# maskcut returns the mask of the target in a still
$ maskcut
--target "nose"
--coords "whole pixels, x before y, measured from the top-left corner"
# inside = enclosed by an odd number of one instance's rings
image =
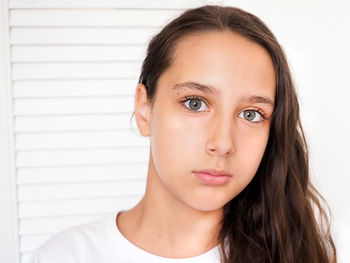
[[[208,154],[212,155],[221,156],[225,157],[231,155],[235,151],[234,144],[234,125],[232,115],[230,116],[217,118],[217,120],[213,122],[212,129],[209,137],[207,142],[207,146],[206,146]]]

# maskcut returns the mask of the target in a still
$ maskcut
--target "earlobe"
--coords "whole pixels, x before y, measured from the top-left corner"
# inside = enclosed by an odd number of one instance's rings
[[[139,131],[142,136],[146,137],[150,136],[150,104],[147,98],[147,90],[144,84],[138,83],[135,94],[135,109],[134,107],[136,121]]]

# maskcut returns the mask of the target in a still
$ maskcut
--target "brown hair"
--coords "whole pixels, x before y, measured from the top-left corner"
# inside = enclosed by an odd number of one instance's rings
[[[309,169],[308,148],[300,120],[298,99],[286,57],[283,50],[273,34],[259,18],[241,9],[227,6],[208,5],[197,8],[190,9],[169,23],[156,35],[152,38],[148,46],[147,55],[143,63],[139,81],[146,86],[148,101],[153,102],[159,76],[171,65],[176,45],[183,37],[192,34],[214,31],[222,31],[231,30],[264,47],[271,56],[276,74],[276,89],[275,106],[271,121],[270,133],[265,152],[256,174],[253,179],[245,189],[224,206],[224,213],[219,239],[221,246],[221,260],[225,263],[236,263],[243,262],[256,263],[260,262],[289,263],[303,262],[312,263],[325,263],[336,262],[336,249],[331,236],[329,219],[320,201],[326,203],[324,199],[311,183],[309,177]],[[319,222],[316,218],[317,211],[319,216]]]

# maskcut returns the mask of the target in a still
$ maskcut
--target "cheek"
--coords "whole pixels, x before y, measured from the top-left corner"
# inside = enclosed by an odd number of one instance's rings
[[[269,131],[265,129],[266,130],[253,133],[246,133],[245,136],[239,136],[242,138],[238,140],[237,149],[237,156],[241,165],[240,174],[245,175],[241,177],[241,181],[251,180],[255,174],[259,166],[265,151],[269,135]]]
[[[157,166],[159,174],[163,172],[169,175],[175,175],[182,171],[179,170],[185,168],[195,160],[198,158],[198,152],[203,146],[203,142],[198,137],[203,135],[200,132],[200,127],[192,122],[186,121],[186,118],[177,114],[163,111],[162,113],[155,116],[151,130],[151,138],[152,152],[155,164]]]
[[[174,151],[180,149],[180,152],[184,152],[184,150],[196,149],[198,150],[200,139],[198,139],[204,135],[203,125],[204,126],[203,120],[201,121],[198,117],[197,119],[192,116],[188,116],[181,110],[175,111],[172,113],[167,113],[163,112],[159,118],[158,124],[156,128],[159,132],[162,137],[162,141],[167,140],[166,144],[173,147]]]

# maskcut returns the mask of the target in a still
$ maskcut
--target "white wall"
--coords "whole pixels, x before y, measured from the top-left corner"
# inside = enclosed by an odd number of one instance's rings
[[[345,187],[350,183],[348,166],[350,143],[350,126],[347,118],[350,112],[346,101],[350,94],[347,76],[350,53],[349,19],[350,9],[346,1],[257,1],[124,1],[90,0],[82,1],[2,0],[0,56],[1,60],[0,71],[0,198],[2,213],[0,232],[0,262],[26,262],[29,252],[53,234],[70,225],[79,223],[131,206],[138,201],[144,192],[148,143],[147,139],[138,136],[129,129],[129,120],[133,107],[133,96],[147,42],[165,23],[185,9],[207,3],[230,4],[254,13],[267,23],[283,46],[290,61],[300,98],[302,120],[310,146],[312,179],[330,205],[333,215],[333,230],[339,252],[339,263],[350,262],[350,254],[345,248],[350,246],[350,211],[347,204],[350,200],[350,194]]]

